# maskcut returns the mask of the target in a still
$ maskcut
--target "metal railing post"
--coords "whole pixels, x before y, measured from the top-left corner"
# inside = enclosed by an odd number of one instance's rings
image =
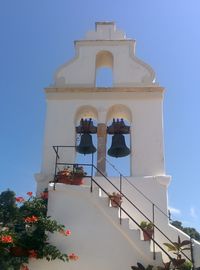
[[[154,239],[155,241],[155,227],[153,226],[153,237],[152,235],[153,239],[153,260],[156,260],[155,243]],[[152,222],[154,226],[155,223],[155,206],[156,205],[152,204]]]
[[[90,192],[93,192],[93,176],[94,162],[94,155],[92,152],[92,160],[91,173],[91,179],[90,188]]]
[[[55,190],[56,186],[55,182],[56,182],[57,167],[57,162],[59,157],[58,153],[58,149],[59,149],[57,145],[56,150],[56,158],[55,163],[54,176],[54,181],[53,190]]]
[[[190,246],[191,258],[192,266],[192,270],[195,270],[195,265],[194,254],[193,245],[194,247],[194,242],[192,238],[190,238]]]
[[[55,164],[54,175],[54,179],[55,179],[57,172],[57,166],[58,156],[59,158],[58,153],[58,145],[56,148],[56,157]]]
[[[120,173],[120,189],[119,187],[120,193],[120,197],[122,193],[122,176]],[[120,210],[119,214],[120,220],[120,224],[122,224],[122,211],[121,206],[120,204],[120,209],[118,210]]]

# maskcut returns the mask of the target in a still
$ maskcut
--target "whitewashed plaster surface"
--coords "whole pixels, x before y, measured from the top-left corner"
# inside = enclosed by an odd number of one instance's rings
[[[135,56],[135,41],[127,38],[122,32],[117,30],[114,23],[96,23],[96,31],[90,32],[86,35],[86,39],[80,41],[76,41],[75,44],[76,54],[74,59],[67,63],[62,65],[57,71],[55,75],[55,86],[61,87],[66,86],[75,87],[79,86],[84,87],[95,87],[96,68],[104,65],[108,66],[112,65],[113,73],[113,86],[132,86],[140,84],[141,85],[152,85],[155,79],[155,75],[153,69]],[[106,61],[106,57],[102,60],[101,64],[96,64],[97,54],[103,52],[111,55],[114,60],[112,64],[108,61]]]
[[[136,58],[135,53],[135,41],[127,39],[122,31],[117,30],[114,23],[97,23],[95,31],[87,33],[85,40],[76,42],[76,56],[73,60],[62,66],[56,72],[54,85],[45,89],[47,103],[47,107],[42,165],[40,173],[36,174],[37,188],[38,193],[48,186],[48,182],[53,179],[55,162],[55,154],[52,148],[53,145],[75,145],[75,127],[81,117],[93,118],[99,123],[106,123],[113,118],[123,118],[129,121],[131,128],[131,175],[128,180],[150,199],[146,199],[138,191],[131,187],[129,182],[123,181],[123,191],[126,196],[143,211],[148,218],[152,220],[152,203],[156,205],[155,210],[155,224],[175,242],[179,234],[182,239],[188,239],[187,235],[170,225],[166,216],[168,212],[167,190],[171,179],[165,171],[163,133],[163,101],[164,89],[154,83],[155,74],[151,67]],[[31,269],[69,269],[76,270],[80,269],[88,270],[99,269],[113,270],[130,269],[130,265],[136,264],[137,261],[143,262],[147,265],[151,260],[150,250],[153,246],[147,248],[139,236],[136,226],[131,222],[126,221],[124,226],[120,227],[115,209],[108,208],[103,198],[99,198],[97,193],[89,194],[89,187],[85,186],[75,187],[58,184],[55,191],[50,191],[49,206],[49,214],[71,228],[73,236],[63,242],[58,235],[52,241],[57,243],[64,251],[72,248],[80,257],[79,261],[67,265],[60,262],[47,263],[38,261],[33,262]],[[96,69],[102,66],[112,67],[113,73],[113,88],[95,88]],[[123,206],[139,224],[144,218],[124,199]],[[62,159],[69,163],[75,163],[76,152],[72,149],[62,154]],[[194,255],[196,266],[200,266],[200,245],[195,241]],[[95,178],[109,193],[114,191],[110,184],[100,177]],[[168,241],[156,230],[155,237],[160,244]],[[119,178],[110,179],[119,187]],[[159,255],[155,263],[161,263]]]

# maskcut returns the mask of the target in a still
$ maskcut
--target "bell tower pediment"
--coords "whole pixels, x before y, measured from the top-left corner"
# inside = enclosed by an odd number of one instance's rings
[[[73,59],[60,67],[55,74],[55,81],[54,86],[59,87],[95,87],[96,75],[97,69],[100,67],[108,67],[112,69],[113,77],[113,87],[151,86],[155,85],[155,74],[153,69],[135,56],[135,40],[126,38],[126,36],[123,32],[118,30],[113,22],[98,22],[96,25],[95,31],[91,31],[87,33],[85,39],[77,41],[75,41],[75,45],[76,53]]]

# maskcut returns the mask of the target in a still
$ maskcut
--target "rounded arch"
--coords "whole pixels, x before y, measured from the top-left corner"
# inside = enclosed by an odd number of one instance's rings
[[[114,118],[120,118],[118,119],[123,118],[125,120],[127,120],[130,124],[132,121],[132,117],[131,110],[126,106],[121,104],[118,104],[111,106],[108,111],[107,114],[106,118],[106,122],[109,122],[110,121]]]
[[[84,105],[86,106],[80,106],[75,115],[75,120],[74,118],[75,125],[80,122],[81,118],[91,118],[95,120],[98,120],[98,113],[96,109],[97,108],[93,108],[95,107],[88,105]]]
[[[121,134],[117,136],[116,135],[118,134],[107,134],[107,146],[106,144],[107,152],[107,156],[106,156],[111,164],[119,171],[124,175],[127,176],[131,176],[131,167],[132,153],[122,156],[118,156],[120,158],[116,158],[117,156],[113,156],[108,153],[117,146],[122,149],[121,150],[123,154],[123,151],[127,152],[127,148],[131,150],[131,128],[130,129],[130,133],[126,134]],[[126,126],[130,126],[131,127],[132,119],[132,115],[131,111],[126,105],[120,104],[116,104],[108,108],[106,118],[106,122],[108,127],[113,125],[113,119],[119,119],[117,120],[123,119]],[[114,170],[110,167],[109,163],[106,163],[106,170],[108,174],[108,176],[118,176],[118,172]]]
[[[100,68],[101,67],[106,67],[113,68],[113,59],[114,61],[113,55],[110,51],[106,51],[104,50],[99,52],[98,52],[96,56],[96,69]]]

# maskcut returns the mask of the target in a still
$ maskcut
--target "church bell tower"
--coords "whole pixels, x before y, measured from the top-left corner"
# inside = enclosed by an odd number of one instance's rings
[[[51,241],[64,253],[71,249],[81,258],[73,263],[66,264],[60,261],[48,262],[41,260],[32,261],[32,270],[46,269],[51,270],[59,269],[80,270],[117,270],[128,269],[139,262],[144,265],[163,266],[163,261],[167,262],[171,258],[166,247],[163,243],[177,241],[178,236],[183,240],[190,240],[189,236],[172,226],[169,222],[167,195],[168,187],[171,177],[165,174],[163,132],[163,106],[164,90],[155,80],[155,73],[151,67],[136,57],[135,52],[135,40],[128,39],[122,31],[118,30],[113,22],[96,22],[95,31],[88,32],[83,40],[75,41],[75,55],[73,59],[59,67],[55,74],[54,83],[45,89],[47,107],[45,129],[42,164],[40,173],[35,175],[38,194],[48,187],[48,215],[57,220],[71,230],[72,234],[69,238],[62,240],[59,235],[53,235]],[[112,84],[107,87],[98,87],[97,80],[97,74],[101,68],[108,68],[112,74]],[[200,243],[193,241],[186,257],[198,267],[200,266]],[[117,160],[126,166],[130,166],[130,174],[125,176],[121,173],[120,169],[113,167],[118,174],[111,177],[108,165],[112,165],[110,158]],[[145,239],[141,221],[153,225],[151,238]],[[90,166],[91,170],[75,183],[74,170],[82,171],[80,165],[86,168]],[[68,165],[72,170],[72,178],[62,182],[59,178],[62,172],[68,173]],[[114,194],[118,199],[117,203],[112,201]],[[124,158],[128,158],[124,164]]]
[[[77,143],[77,127],[84,123],[95,123],[96,127],[97,143],[97,168],[106,174],[105,157],[110,154],[111,156],[130,155],[130,177],[139,177],[165,175],[163,145],[163,129],[162,116],[163,88],[158,85],[155,81],[155,75],[153,69],[135,56],[135,40],[128,39],[122,31],[118,30],[113,22],[97,22],[95,30],[87,33],[85,39],[81,40],[75,41],[75,58],[59,67],[55,74],[54,80],[54,84],[45,89],[47,105],[43,156],[41,172],[35,176],[38,184],[38,192],[47,187],[49,180],[53,178],[55,167],[55,154],[51,146],[75,146]],[[112,75],[112,87],[96,87],[96,76],[98,69],[103,67],[107,67],[111,69]],[[72,148],[67,151],[62,153],[62,158],[69,163],[75,163],[77,152],[77,148]],[[122,131],[124,126],[129,129],[128,133],[130,138],[130,147],[125,146],[124,135]],[[113,139],[111,149],[107,149],[106,144],[108,134],[113,134]],[[85,131],[86,135],[83,136],[81,142],[85,145],[85,137],[87,143],[92,137]],[[118,144],[122,145],[122,155],[118,148]],[[111,123],[110,129],[108,124]],[[92,152],[96,152],[93,148]]]

